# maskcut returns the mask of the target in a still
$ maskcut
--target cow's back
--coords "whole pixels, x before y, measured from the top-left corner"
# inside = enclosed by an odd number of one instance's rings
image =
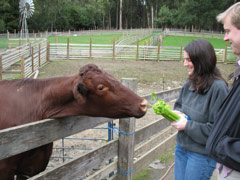
[[[30,121],[35,121],[37,118],[34,112],[37,107],[38,102],[38,98],[34,98],[33,95],[35,96],[36,93],[32,94],[32,88],[31,84],[33,84],[31,80],[19,79],[15,79],[17,80],[9,80],[11,81],[5,80],[0,82],[0,96],[1,94],[0,103],[0,129],[2,129],[19,125],[29,122],[28,118],[29,119],[33,119]]]

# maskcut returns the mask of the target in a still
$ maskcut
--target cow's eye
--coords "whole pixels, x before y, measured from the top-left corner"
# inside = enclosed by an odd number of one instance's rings
[[[104,85],[101,84],[97,86],[97,89],[101,91],[102,90],[104,89]]]

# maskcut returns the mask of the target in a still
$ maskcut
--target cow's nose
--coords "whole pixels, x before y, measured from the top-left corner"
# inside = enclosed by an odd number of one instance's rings
[[[148,101],[145,99],[144,98],[140,105],[140,109],[144,112],[148,111],[147,110],[148,105]]]

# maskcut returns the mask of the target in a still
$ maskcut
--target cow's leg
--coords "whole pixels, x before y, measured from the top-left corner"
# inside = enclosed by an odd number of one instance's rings
[[[14,180],[14,178],[17,166],[16,164],[18,164],[19,157],[20,156],[16,155],[2,160],[0,160],[0,179],[3,180]]]
[[[34,149],[26,152],[24,152],[24,157],[18,167],[18,179],[21,180],[25,178],[26,177],[31,177],[45,170],[48,164],[52,151],[53,143],[51,143]]]

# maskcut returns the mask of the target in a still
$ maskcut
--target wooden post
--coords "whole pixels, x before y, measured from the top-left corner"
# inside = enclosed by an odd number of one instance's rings
[[[2,56],[0,56],[0,80],[4,79],[2,77],[2,71],[3,73],[2,66]]]
[[[24,65],[25,66],[24,60],[24,56],[21,56],[21,75],[23,79],[25,77],[24,73],[25,69]]]
[[[144,42],[144,47],[143,51],[144,55],[144,62],[146,59],[146,50],[147,52],[146,47],[146,42]]]
[[[67,42],[67,60],[69,60],[69,41],[70,41],[68,37]]]
[[[158,48],[157,61],[158,63],[160,60],[160,47],[161,41],[162,40],[158,39]]]
[[[226,41],[226,44],[224,54],[223,62],[226,62],[227,58],[227,53],[228,41]]]
[[[9,41],[9,31],[7,29],[7,38]]]
[[[38,65],[40,69],[41,63],[41,44],[39,42],[38,49]]]
[[[140,60],[139,59],[139,41],[137,40],[136,54],[136,61]]]
[[[132,117],[133,118],[123,118],[119,120],[119,136],[118,155],[118,172],[117,179],[120,180],[131,180],[133,177],[133,173],[134,169],[133,169],[134,149],[134,143],[135,125],[136,119]],[[122,79],[122,84],[129,88],[135,92],[137,91],[137,79],[125,78]]]
[[[92,38],[90,38],[89,52],[89,58],[92,58]]]
[[[114,62],[115,58],[115,39],[113,39],[113,50],[112,59]]]
[[[183,46],[182,48],[183,44],[183,41],[181,39],[180,52],[180,61],[182,61],[182,56]]]
[[[50,42],[47,42],[46,45],[46,60],[48,63],[49,59],[49,52],[50,46]]]
[[[11,44],[8,42],[10,42],[9,37],[9,31],[7,29],[7,35],[8,45],[8,49],[11,48]]]
[[[19,46],[21,46],[21,38],[19,38]]]
[[[32,59],[31,57],[32,65],[32,72],[34,72],[34,47],[32,45]]]

